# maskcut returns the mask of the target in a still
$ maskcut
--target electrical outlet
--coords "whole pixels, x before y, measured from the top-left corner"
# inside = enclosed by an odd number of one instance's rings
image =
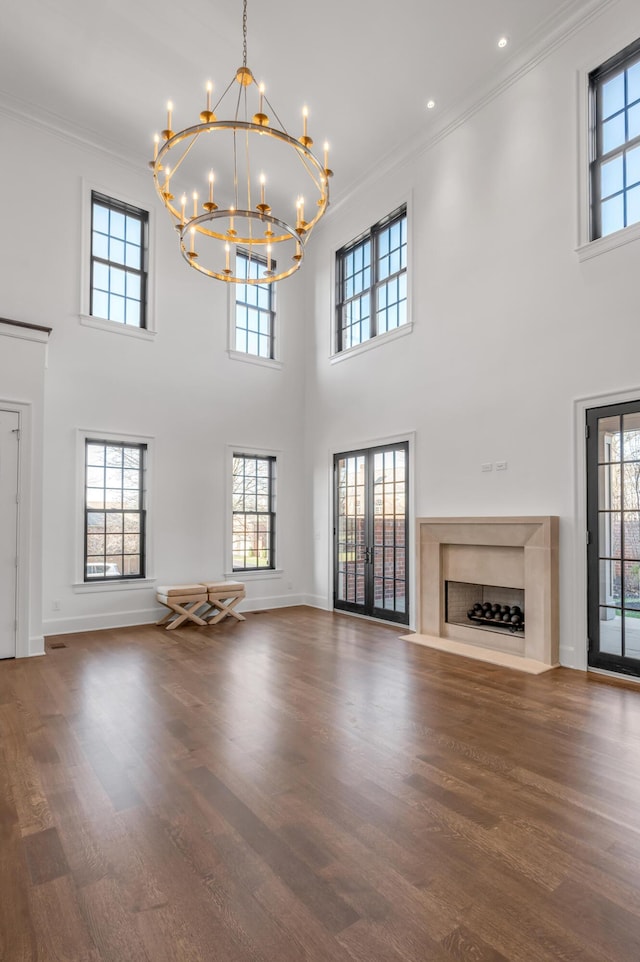
[[[503,471],[508,469],[508,462],[506,461],[497,461],[496,464],[496,470],[499,471]]]
[[[60,601],[58,600],[53,600],[51,604],[52,610],[55,611],[60,611]]]
[[[481,467],[481,471],[484,472],[491,472],[493,469],[493,464],[490,462],[485,462],[487,463],[482,463]]]

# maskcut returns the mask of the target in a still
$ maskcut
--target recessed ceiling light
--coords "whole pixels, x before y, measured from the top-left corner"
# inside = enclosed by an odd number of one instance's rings
[[[508,43],[508,38],[505,36],[503,36],[499,38],[498,42],[498,46],[501,50],[502,49],[506,47]]]
[[[427,103],[426,105],[428,110],[434,109],[436,105],[434,100],[430,99]]]

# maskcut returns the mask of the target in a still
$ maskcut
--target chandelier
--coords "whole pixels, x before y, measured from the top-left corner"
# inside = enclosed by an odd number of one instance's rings
[[[308,132],[308,109],[302,108],[302,134],[297,139],[287,131],[267,97],[264,83],[258,84],[247,64],[247,0],[243,0],[243,62],[218,100],[213,104],[213,84],[206,83],[206,108],[199,113],[199,123],[173,131],[173,103],[167,103],[167,128],[155,136],[154,158],[150,162],[156,190],[179,235],[179,249],[189,265],[208,276],[228,282],[266,285],[289,276],[301,267],[307,240],[329,205],[329,146],[325,142],[322,163],[312,152],[313,141]]]

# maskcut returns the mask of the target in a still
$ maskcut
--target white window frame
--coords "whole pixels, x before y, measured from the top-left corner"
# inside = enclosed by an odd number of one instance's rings
[[[404,206],[406,210],[407,232],[407,264],[406,268],[407,286],[407,322],[399,327],[372,337],[358,345],[338,351],[338,335],[336,319],[337,305],[337,255],[350,241],[338,244],[330,252],[331,259],[330,270],[331,296],[330,307],[331,326],[329,359],[331,364],[336,364],[387,344],[399,338],[410,335],[413,330],[413,228],[413,190],[386,205],[386,210],[371,222],[352,234],[352,241],[372,228],[370,227],[381,222],[392,212]]]
[[[225,577],[244,581],[281,579],[284,572],[283,560],[281,556],[281,547],[279,513],[279,503],[282,487],[284,459],[282,451],[238,443],[225,445],[225,515],[226,519],[225,530]],[[233,570],[233,457],[238,454],[257,457],[271,457],[276,459],[274,495],[275,534],[273,546],[274,557],[277,567],[265,569]]]
[[[154,212],[147,207],[144,201],[130,197],[118,190],[91,182],[83,178],[81,182],[82,192],[81,199],[80,300],[79,320],[81,325],[100,330],[150,341],[154,341],[156,330],[156,320],[155,221]],[[91,226],[92,222],[92,196],[94,192],[145,211],[148,216],[148,247],[147,254],[146,327],[142,328],[90,315],[91,252],[92,248]]]
[[[599,44],[589,65],[583,64],[577,73],[578,159],[577,241],[575,250],[579,263],[588,260],[636,241],[640,238],[640,223],[634,224],[606,236],[591,240],[590,234],[591,224],[591,179],[590,175],[591,153],[591,139],[594,132],[591,105],[590,74],[632,43],[637,38],[629,37],[628,29],[618,31],[613,39]]]
[[[155,584],[156,580],[154,573],[152,490],[154,443],[154,437],[94,429],[83,429],[76,431],[76,485],[77,519],[75,543],[75,554],[73,591],[77,593],[147,589]],[[118,444],[129,444],[146,445],[144,464],[144,503],[146,518],[145,528],[146,534],[145,550],[146,574],[145,578],[120,579],[112,581],[85,581],[84,573],[85,503],[85,474],[86,442],[97,439]]]
[[[282,369],[283,365],[280,350],[280,329],[279,314],[277,307],[273,314],[273,323],[272,336],[274,351],[274,358],[266,358],[236,350],[235,346],[236,322],[236,291],[237,285],[230,281],[227,286],[228,342],[228,355],[231,360],[277,369]],[[231,267],[235,272],[235,247],[231,254]]]

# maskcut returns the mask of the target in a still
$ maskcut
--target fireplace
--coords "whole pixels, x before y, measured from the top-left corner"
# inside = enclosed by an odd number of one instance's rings
[[[514,634],[520,632],[524,635],[525,627],[524,590],[492,585],[476,584],[446,580],[445,585],[445,619],[447,623],[462,625],[480,630]]]
[[[448,651],[535,673],[548,670],[558,664],[558,518],[549,516],[535,517],[472,518],[420,518],[417,523],[417,633],[406,637],[416,642]],[[514,608],[526,612],[524,630],[514,630],[493,624],[484,624],[468,617],[468,611],[478,604]]]

